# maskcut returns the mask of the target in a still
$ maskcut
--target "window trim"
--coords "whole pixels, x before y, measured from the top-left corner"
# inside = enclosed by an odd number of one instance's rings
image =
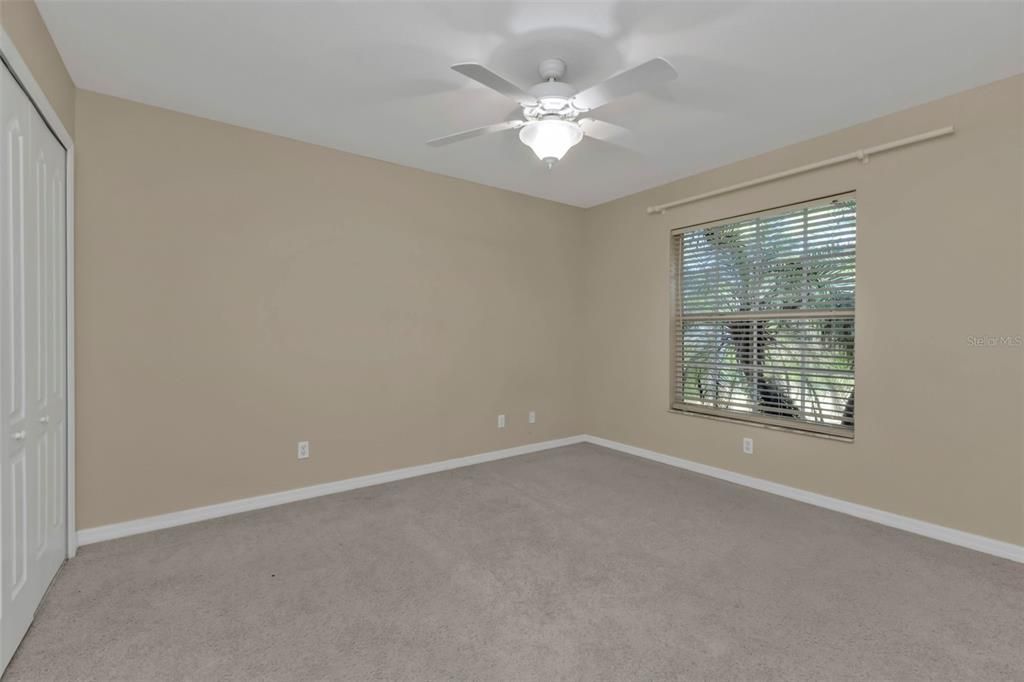
[[[720,409],[675,401],[676,390],[675,379],[678,371],[676,347],[677,331],[680,320],[678,260],[673,248],[673,242],[677,235],[696,229],[707,229],[730,224],[754,217],[769,218],[806,207],[819,205],[823,202],[840,199],[857,199],[856,190],[848,190],[806,200],[674,228],[669,230],[668,239],[670,297],[669,302],[669,412],[726,422],[743,424],[848,442],[854,442],[856,428],[839,427],[798,421],[786,418],[754,414],[728,413]],[[856,306],[847,314],[831,310],[820,313],[805,310],[792,313],[792,317],[800,319],[811,317],[851,317],[854,321],[854,330],[857,326]],[[854,386],[857,382],[857,362],[854,366]],[[860,204],[858,200],[857,224],[860,225]],[[856,358],[856,334],[854,340],[854,352]]]

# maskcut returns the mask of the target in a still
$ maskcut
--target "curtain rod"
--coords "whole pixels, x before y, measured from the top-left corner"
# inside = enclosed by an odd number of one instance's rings
[[[668,210],[694,202],[757,185],[854,160],[866,162],[872,155],[952,134],[956,131],[952,125],[927,132],[878,145],[784,171],[772,174],[704,193],[667,203],[648,207],[645,212],[650,215],[661,214]]]

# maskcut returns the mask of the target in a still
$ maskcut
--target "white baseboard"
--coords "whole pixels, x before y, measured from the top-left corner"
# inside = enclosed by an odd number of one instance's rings
[[[216,518],[375,485],[516,456],[582,442],[583,436],[572,436],[468,456],[299,488],[122,522],[77,531],[78,545],[85,545]]]
[[[1024,546],[1001,541],[850,502],[696,462],[586,434],[582,439],[587,442],[672,466],[849,515],[937,540],[1019,562],[1024,563]]]
[[[590,435],[581,435],[524,445],[516,447],[295,489],[81,530],[77,534],[79,546],[259,509],[496,460],[582,442],[586,442],[784,497],[995,556],[1024,563],[1024,546],[1017,545],[931,523],[692,461]]]

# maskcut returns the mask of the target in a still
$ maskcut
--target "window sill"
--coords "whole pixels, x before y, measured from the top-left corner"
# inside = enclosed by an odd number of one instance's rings
[[[669,408],[667,412],[672,414],[699,418],[749,427],[778,431],[813,437],[850,444],[854,442],[855,433],[848,436],[824,433],[808,429],[763,423],[752,419],[744,419],[743,417],[723,416],[708,414],[702,412],[673,408]]]

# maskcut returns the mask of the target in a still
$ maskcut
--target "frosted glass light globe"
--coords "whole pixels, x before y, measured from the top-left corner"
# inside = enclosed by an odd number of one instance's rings
[[[537,121],[532,121],[521,128],[519,135],[521,141],[532,149],[536,156],[550,167],[557,161],[564,157],[568,150],[581,141],[583,137],[583,131],[577,123],[558,119],[545,119]]]

